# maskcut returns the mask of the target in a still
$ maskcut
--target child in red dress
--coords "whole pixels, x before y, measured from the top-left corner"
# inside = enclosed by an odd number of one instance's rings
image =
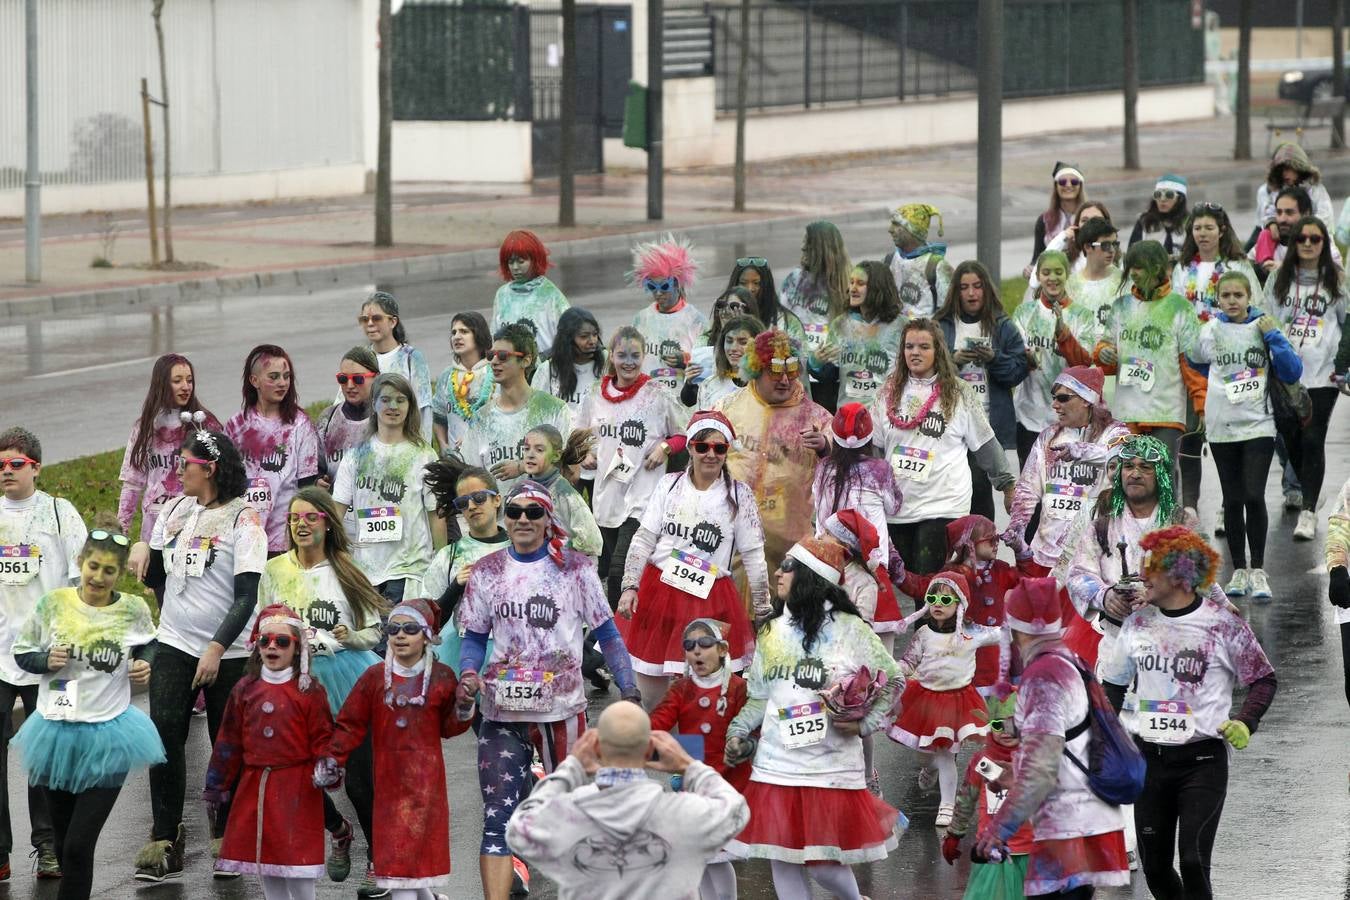
[[[692,621],[684,628],[683,641],[686,663],[686,674],[672,682],[668,692],[651,714],[651,729],[703,736],[703,761],[743,794],[749,779],[751,766],[744,762],[732,767],[725,765],[724,754],[727,726],[747,701],[746,681],[728,667],[729,644],[723,636],[727,624],[705,618]],[[728,853],[722,850],[707,864],[700,887],[700,900],[736,900],[736,876]]]
[[[341,780],[338,768],[370,733],[374,767],[374,879],[377,886],[390,889],[390,900],[448,900],[430,889],[446,880],[451,870],[448,802],[445,789],[446,777],[440,741],[468,730],[470,722],[455,715],[456,678],[452,669],[427,652],[428,645],[439,642],[436,616],[426,599],[404,600],[390,612],[387,625],[388,649],[383,665],[372,666],[359,678],[340,711],[329,756],[314,771],[315,784],[332,788]]]
[[[252,630],[253,651],[244,676],[232,690],[217,735],[207,773],[204,800],[215,808],[234,798],[217,864],[219,870],[259,875],[266,900],[313,900],[316,880],[324,871],[324,831],[322,794],[310,781],[315,762],[325,755],[334,728],[324,687],[309,677],[305,624],[291,608],[276,603],[260,611]]]

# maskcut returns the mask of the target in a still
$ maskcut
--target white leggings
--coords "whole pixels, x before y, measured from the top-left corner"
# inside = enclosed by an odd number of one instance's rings
[[[737,883],[736,874],[731,862],[723,862],[706,864],[699,889],[699,900],[737,900]]]
[[[957,779],[956,754],[958,747],[954,744],[950,749],[938,750],[932,752],[920,751],[925,765],[933,764],[937,769],[940,791],[940,804],[944,806],[954,806],[957,787]]]
[[[771,860],[771,869],[775,891],[779,900],[811,900],[811,887],[810,882],[812,878],[839,900],[862,900],[856,880],[850,867],[835,862],[814,862],[809,866]]]
[[[265,900],[315,900],[316,878],[293,878],[263,875],[260,879]]]
[[[391,890],[389,896],[390,900],[435,900],[446,895],[438,894],[428,888],[406,888],[402,889],[396,888]]]

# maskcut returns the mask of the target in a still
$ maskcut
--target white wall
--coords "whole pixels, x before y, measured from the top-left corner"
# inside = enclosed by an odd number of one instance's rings
[[[398,181],[443,181],[524,182],[532,179],[532,146],[531,123],[507,121],[394,121],[392,142],[393,178]]]

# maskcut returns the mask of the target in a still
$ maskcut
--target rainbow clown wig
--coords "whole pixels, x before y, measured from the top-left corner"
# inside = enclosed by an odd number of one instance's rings
[[[499,248],[499,273],[503,280],[511,281],[512,277],[508,267],[509,261],[514,258],[525,258],[531,263],[530,279],[537,278],[545,274],[550,266],[547,249],[537,235],[527,230],[513,230],[506,235]]]
[[[647,280],[659,282],[672,278],[676,280],[681,297],[693,286],[697,275],[698,267],[692,256],[692,244],[686,239],[677,239],[671,234],[667,234],[661,242],[640,242],[632,250],[633,267],[628,276],[636,287],[643,288]]]
[[[789,365],[789,361],[799,369],[803,366],[800,346],[798,342],[779,329],[771,329],[760,333],[755,338],[753,345],[743,357],[741,363],[741,375],[747,380],[757,379],[761,374],[780,366],[785,368]]]
[[[1146,552],[1141,568],[1144,576],[1160,574],[1169,579],[1183,584],[1192,593],[1206,590],[1212,585],[1219,563],[1218,554],[1195,532],[1183,526],[1175,525],[1150,532],[1141,539],[1140,545]]]

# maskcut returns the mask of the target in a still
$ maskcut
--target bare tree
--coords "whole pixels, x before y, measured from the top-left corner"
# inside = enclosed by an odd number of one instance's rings
[[[1252,27],[1252,0],[1240,0],[1238,21],[1239,37],[1236,78],[1235,139],[1234,160],[1248,160],[1252,159],[1250,114],[1251,109],[1250,74],[1250,62]]]
[[[736,128],[734,174],[734,211],[741,212],[745,210],[746,194],[745,131],[746,131],[749,55],[750,0],[741,0],[739,23],[739,46],[736,97]]]
[[[1333,67],[1332,71],[1333,97],[1345,98],[1345,77],[1343,35],[1345,25],[1344,0],[1332,0],[1332,45]],[[1345,148],[1345,112],[1343,104],[1333,119],[1332,136],[1332,148]]]
[[[1140,169],[1137,121],[1137,104],[1139,88],[1138,27],[1138,0],[1123,0],[1122,12],[1124,120],[1123,145],[1125,169]]]
[[[163,151],[163,178],[164,184],[162,209],[163,213],[162,222],[164,238],[165,263],[171,263],[175,260],[172,238],[171,215],[172,211],[171,188],[171,150],[170,105],[164,34],[162,24],[162,13],[165,0],[152,0],[152,14],[156,35],[160,76],[160,94],[159,103],[162,113]]]
[[[574,163],[575,147],[577,72],[576,47],[576,0],[562,0],[561,5],[563,51],[561,73],[560,125],[561,131],[559,146],[559,226],[568,227],[575,225]]]
[[[380,0],[378,18],[379,53],[378,58],[378,108],[377,164],[375,190],[375,223],[374,246],[387,247],[393,245],[392,224],[391,145],[392,129],[392,25],[391,0]]]

